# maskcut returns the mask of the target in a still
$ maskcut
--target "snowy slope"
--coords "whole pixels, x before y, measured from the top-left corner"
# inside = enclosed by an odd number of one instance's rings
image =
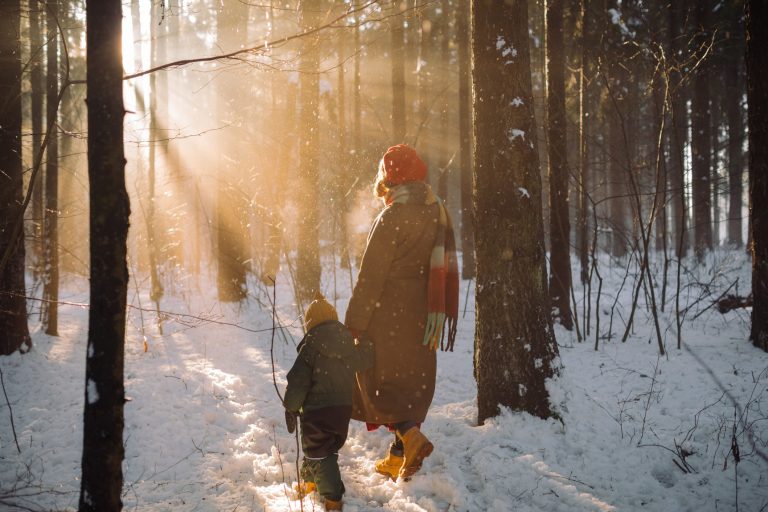
[[[439,353],[437,393],[424,430],[437,447],[411,482],[390,482],[373,472],[373,461],[385,452],[392,436],[383,430],[369,434],[361,423],[352,422],[349,440],[340,455],[347,511],[633,511],[738,510],[754,511],[768,509],[768,356],[748,343],[748,312],[736,311],[721,315],[708,305],[739,276],[743,293],[749,280],[747,260],[739,253],[716,254],[700,274],[684,274],[683,307],[691,305],[684,326],[684,350],[677,350],[672,303],[661,317],[661,327],[667,339],[668,357],[659,357],[652,322],[641,299],[632,336],[624,344],[620,341],[632,291],[623,288],[614,311],[613,340],[601,339],[598,352],[594,351],[594,322],[589,340],[580,344],[574,334],[555,327],[563,365],[562,377],[550,385],[553,395],[562,405],[563,424],[508,411],[480,427],[476,426],[475,387],[472,371],[474,306],[470,292],[454,353]],[[322,510],[316,494],[298,502],[289,487],[296,477],[296,437],[287,433],[273,382],[270,291],[251,282],[252,297],[242,308],[217,304],[210,278],[181,298],[164,298],[161,307],[169,312],[160,335],[154,312],[130,309],[126,350],[126,388],[131,401],[126,404],[124,509],[139,511],[271,511]],[[61,336],[52,339],[35,328],[33,352],[0,359],[21,453],[14,444],[8,407],[0,396],[0,510],[13,510],[10,502],[35,510],[76,510],[79,488],[87,309],[73,304],[60,306]],[[280,275],[277,288],[278,320],[287,327],[274,338],[275,377],[281,393],[302,332],[286,276]],[[601,301],[601,332],[607,330],[611,307],[625,274],[621,266],[606,261],[601,270],[605,279]],[[68,303],[87,303],[87,281],[67,283]],[[340,278],[336,285],[339,312],[344,312],[350,291]],[[737,467],[730,451],[734,426],[742,460]],[[675,446],[684,448],[691,472],[685,474],[674,462],[684,466]],[[147,307],[149,299],[130,290],[129,302]],[[334,284],[325,277],[324,292],[333,298]],[[748,425],[760,454],[754,451],[743,426]],[[149,342],[145,353],[142,330]]]

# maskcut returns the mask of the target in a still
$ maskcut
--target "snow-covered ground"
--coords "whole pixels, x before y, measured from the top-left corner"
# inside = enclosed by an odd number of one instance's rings
[[[669,355],[659,358],[653,327],[642,293],[633,333],[625,343],[620,342],[632,292],[625,286],[614,309],[613,340],[601,339],[598,352],[594,348],[594,318],[589,339],[579,344],[574,333],[555,327],[563,366],[562,377],[550,386],[554,397],[562,403],[563,424],[509,411],[476,427],[476,387],[472,372],[474,303],[470,292],[454,353],[439,353],[437,392],[423,432],[435,443],[435,451],[412,481],[392,483],[374,472],[372,463],[386,451],[391,435],[382,430],[371,433],[354,421],[339,460],[347,489],[345,511],[454,511],[695,511],[768,510],[768,356],[748,343],[749,313],[741,309],[721,316],[710,303],[739,277],[741,294],[749,291],[749,264],[742,252],[718,252],[696,276],[685,272],[681,307],[689,306],[683,328],[683,350],[677,350],[672,301],[660,319]],[[251,511],[322,510],[317,494],[298,502],[289,488],[296,478],[297,438],[287,433],[273,381],[273,354],[277,386],[282,393],[301,330],[287,275],[280,275],[277,288],[278,320],[285,327],[272,340],[271,291],[251,283],[252,298],[240,308],[216,302],[211,278],[185,292],[185,297],[164,297],[161,308],[168,312],[159,335],[155,313],[130,308],[127,332],[125,382],[130,399],[125,408],[124,509],[134,511]],[[76,510],[79,490],[87,313],[87,280],[65,282],[59,337],[47,337],[33,323],[35,348],[29,354],[0,358],[0,362],[21,453],[16,450],[6,399],[0,395],[0,510],[12,510],[11,502],[31,510]],[[606,261],[602,264],[601,331],[605,334],[625,270]],[[338,269],[335,287],[330,272],[324,274],[324,290],[343,313],[349,296],[348,271]],[[129,291],[130,304],[151,309],[145,292]],[[741,456],[737,466],[732,451],[734,438]],[[462,309],[468,282],[462,282]]]

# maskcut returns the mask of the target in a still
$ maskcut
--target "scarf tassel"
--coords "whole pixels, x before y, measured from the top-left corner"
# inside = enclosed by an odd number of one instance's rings
[[[448,316],[444,313],[432,312],[427,315],[427,324],[425,330],[425,335],[423,341],[423,345],[427,346],[432,350],[437,350],[438,345],[442,351],[448,351],[453,352],[455,340],[457,332],[457,317],[452,317]],[[447,340],[446,337],[446,325],[447,327]]]

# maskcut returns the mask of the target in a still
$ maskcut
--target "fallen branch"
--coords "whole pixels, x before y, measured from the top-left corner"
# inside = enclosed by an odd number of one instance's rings
[[[722,314],[724,314],[735,309],[745,308],[753,306],[753,298],[751,294],[746,297],[744,297],[732,294],[729,294],[724,297],[716,301],[718,311]]]

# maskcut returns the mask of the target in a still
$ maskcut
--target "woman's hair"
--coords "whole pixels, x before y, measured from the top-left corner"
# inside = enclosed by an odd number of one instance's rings
[[[384,197],[387,193],[391,186],[385,180],[385,165],[383,157],[379,164],[378,170],[374,184],[373,191],[375,197],[380,198]]]

